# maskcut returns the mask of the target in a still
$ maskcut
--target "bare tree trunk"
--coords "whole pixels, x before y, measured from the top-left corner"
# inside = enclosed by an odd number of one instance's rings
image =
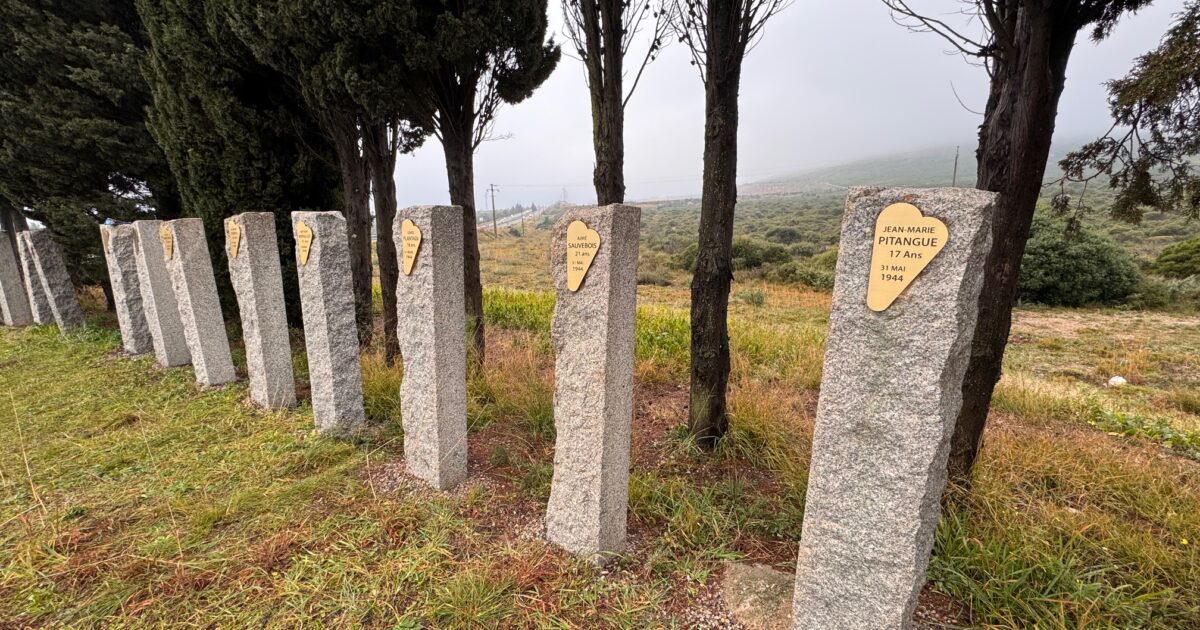
[[[392,366],[400,354],[397,332],[397,311],[396,292],[399,272],[396,249],[393,238],[393,223],[397,210],[397,200],[394,174],[396,153],[389,135],[390,126],[386,123],[368,125],[364,137],[364,150],[370,165],[375,214],[376,252],[378,258],[383,310],[384,351],[386,364]]]
[[[355,299],[355,308],[360,344],[365,347],[372,342],[372,299],[371,222],[368,199],[369,191],[369,168],[359,147],[360,133],[353,117],[345,116],[330,125],[332,137],[338,159],[343,188],[344,214],[347,224],[352,280]]]
[[[1003,356],[1011,326],[1011,314],[1021,265],[1050,151],[1059,99],[1064,88],[1066,67],[1078,28],[1047,11],[1027,10],[1019,22],[1018,45],[993,70],[991,89],[979,135],[977,188],[1000,193],[993,228],[993,248],[989,255],[985,280],[979,300],[979,320],[972,343],[971,355],[963,387],[963,404],[952,439],[948,473],[959,484],[967,482],[980,447],[992,395],[1001,375]]]
[[[598,206],[624,202],[625,188],[623,174],[624,150],[623,133],[623,57],[621,50],[623,0],[580,0],[582,20],[588,52],[586,66],[593,118],[593,139],[595,156],[594,181]]]
[[[703,186],[696,267],[691,284],[691,347],[690,432],[702,447],[712,448],[727,431],[726,398],[730,367],[730,353],[727,322],[729,293],[732,279],[732,237],[736,198],[738,99],[741,65],[745,51],[738,41],[736,3],[710,1],[708,45],[705,88],[706,108]]]
[[[475,370],[483,365],[485,352],[482,287],[480,272],[480,259],[477,224],[474,197],[473,148],[470,134],[474,124],[473,119],[469,123],[464,121],[456,127],[467,131],[463,133],[449,133],[443,128],[442,137],[451,203],[463,208],[464,250],[464,280],[468,342],[467,352],[469,366]]]

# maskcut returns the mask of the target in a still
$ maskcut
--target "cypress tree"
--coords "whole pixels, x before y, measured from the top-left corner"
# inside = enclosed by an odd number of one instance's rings
[[[560,47],[547,39],[547,0],[413,0],[418,13],[409,63],[423,74],[423,88],[418,93],[434,111],[434,132],[442,142],[446,163],[450,202],[464,209],[464,258],[467,324],[469,331],[468,353],[473,367],[482,365],[484,354],[484,336],[482,290],[474,186],[473,154],[490,133],[496,112],[504,103],[515,104],[529,97],[552,73],[561,55]]]
[[[344,213],[348,222],[352,269],[360,342],[370,343],[372,335],[372,278],[370,192],[374,188],[381,286],[383,295],[385,346],[389,362],[397,355],[395,287],[398,277],[391,227],[396,208],[394,169],[396,153],[415,149],[425,138],[430,113],[414,95],[414,80],[406,62],[416,14],[409,0],[345,0],[322,2],[307,0],[269,0],[249,5],[239,0],[211,0],[257,60],[290,77],[304,103],[335,152],[342,183]]]
[[[8,207],[5,222],[24,230],[24,216],[46,223],[63,249],[74,282],[108,287],[96,225],[108,219],[128,220],[157,215],[176,216],[179,209],[175,188],[164,157],[147,130],[144,111],[150,95],[138,69],[145,58],[145,38],[131,0],[100,1],[96,0],[0,0],[5,17],[0,31],[0,123],[0,201]]]
[[[150,45],[144,72],[152,95],[148,124],[155,139],[162,148],[178,185],[184,213],[204,219],[224,309],[228,317],[236,310],[224,255],[224,217],[248,211],[275,212],[289,321],[294,326],[300,325],[298,290],[290,215],[294,210],[327,210],[337,208],[339,188],[333,152],[289,77],[256,60],[219,13],[201,3],[184,0],[137,0],[137,9],[146,29]]]

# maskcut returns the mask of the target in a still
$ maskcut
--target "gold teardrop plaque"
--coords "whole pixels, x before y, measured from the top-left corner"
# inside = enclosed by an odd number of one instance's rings
[[[312,243],[314,238],[312,230],[304,222],[297,222],[295,230],[298,251],[301,266],[306,266],[308,261]]]
[[[159,232],[162,243],[163,249],[164,260],[168,260],[172,259],[174,249],[173,234],[169,227],[164,223],[160,228]]]
[[[919,208],[907,203],[897,203],[889,206],[880,213],[876,223],[867,294],[867,306],[875,312],[886,310],[926,267],[944,247],[948,239],[948,230],[945,224],[937,218],[923,216]]]
[[[600,236],[596,231],[589,228],[583,221],[575,220],[568,225],[567,232],[567,249],[566,253],[567,289],[574,292],[579,289],[598,252],[600,244]]]
[[[105,251],[109,252],[110,240],[109,230],[106,228],[102,228],[100,232],[102,239],[102,245]]]
[[[239,224],[231,220],[226,226],[228,251],[231,258],[236,258],[238,254],[241,237],[241,228]]]
[[[422,234],[419,227],[410,219],[406,219],[401,223],[402,257],[402,261],[403,271],[405,275],[410,275],[414,266],[422,239]]]

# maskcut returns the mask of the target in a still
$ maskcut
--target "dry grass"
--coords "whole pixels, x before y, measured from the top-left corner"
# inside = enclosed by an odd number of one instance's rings
[[[762,305],[735,302],[731,334],[735,358],[730,394],[731,432],[714,454],[701,453],[686,436],[688,321],[685,281],[640,288],[629,553],[604,572],[550,548],[538,536],[553,463],[553,360],[548,331],[554,296],[534,259],[549,247],[543,230],[525,236],[484,240],[488,283],[509,287],[487,291],[488,363],[469,383],[470,479],[450,494],[428,491],[404,475],[398,389],[402,371],[387,366],[373,349],[363,355],[365,403],[377,431],[359,444],[336,443],[315,436],[308,405],[284,413],[261,413],[244,406],[245,386],[197,392],[188,369],[157,371],[148,360],[117,358],[118,340],[109,316],[95,313],[88,331],[64,340],[50,327],[0,333],[0,626],[388,627],[686,627],[729,559],[753,560],[791,571],[799,538],[829,296],[748,281],[741,289],[762,291]],[[930,593],[965,607],[974,626],[1009,628],[1200,628],[1200,464],[1164,447],[1162,426],[1181,434],[1196,430],[1200,331],[1193,319],[1114,312],[1021,311],[972,489],[948,502],[930,569]],[[1101,414],[1124,414],[1129,430],[1100,430],[1088,424]],[[1106,372],[1119,368],[1133,385],[1105,389]],[[296,361],[302,395],[307,389],[303,352]]]

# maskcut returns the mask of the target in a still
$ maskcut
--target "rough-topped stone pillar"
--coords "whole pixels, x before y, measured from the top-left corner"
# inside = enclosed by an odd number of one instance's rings
[[[197,384],[207,387],[222,385],[236,379],[224,320],[219,301],[209,250],[202,220],[198,218],[183,218],[163,223],[160,238],[183,326],[184,335],[192,360]]]
[[[971,189],[901,189],[855,188],[849,192],[842,228],[796,576],[794,615],[796,629],[908,628],[924,582],[946,481],[949,444],[962,402],[962,387],[978,312],[978,302],[990,246],[995,194]]]
[[[65,333],[83,327],[86,321],[73,285],[60,250],[47,229],[25,232],[32,255],[33,265],[54,320],[61,332]]]
[[[621,205],[568,211],[556,224],[552,233],[551,266],[557,297],[552,327],[555,362],[554,416],[557,433],[552,484],[546,519],[548,540],[578,555],[597,556],[624,551],[626,536],[633,384],[637,265],[639,245],[640,208]]]
[[[125,352],[132,355],[146,354],[153,350],[153,342],[142,299],[134,245],[134,229],[132,225],[101,225],[99,229],[117,316]]]
[[[251,400],[258,406],[274,409],[291,407],[296,403],[294,379],[274,214],[266,212],[252,212],[225,218],[226,246],[230,274],[238,302],[246,351]]]
[[[338,437],[352,437],[361,432],[365,425],[358,338],[355,317],[355,307],[352,289],[348,238],[345,220],[340,212],[292,212],[293,231],[296,237],[297,262],[313,410],[316,426],[321,432]]]
[[[462,209],[457,206],[423,206],[403,209],[395,217],[393,231],[400,271],[397,289],[398,335],[404,367],[401,395],[405,458],[408,470],[414,475],[441,490],[452,488],[467,477],[467,458],[465,314],[462,220]]]
[[[164,256],[161,237],[162,222],[155,220],[140,220],[133,223],[133,243],[140,287],[146,319],[150,330],[156,361],[160,366],[166,368],[187,365],[192,359],[185,339],[177,302]]]
[[[35,324],[41,325],[54,323],[54,317],[45,291],[38,275],[34,261],[32,247],[28,231],[17,232],[18,254],[26,289],[26,293]]]
[[[3,323],[8,326],[16,327],[29,325],[33,323],[33,317],[29,302],[29,298],[17,256],[7,233],[0,231],[0,313],[3,317]]]

